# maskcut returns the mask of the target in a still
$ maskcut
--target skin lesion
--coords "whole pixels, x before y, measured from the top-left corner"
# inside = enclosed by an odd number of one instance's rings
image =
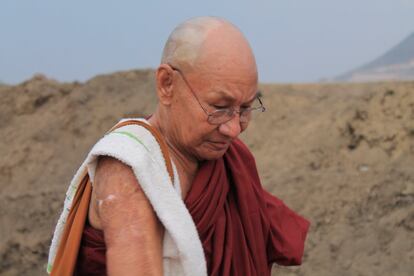
[[[162,239],[164,230],[143,190],[141,188],[131,168],[120,161],[110,157],[99,157],[93,192],[96,224],[100,225],[104,233],[105,242],[107,249],[107,263],[109,275],[162,275]],[[126,255],[125,252],[132,252]]]

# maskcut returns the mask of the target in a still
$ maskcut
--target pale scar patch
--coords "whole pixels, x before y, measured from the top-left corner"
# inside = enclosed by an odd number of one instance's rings
[[[108,202],[112,202],[118,198],[115,195],[111,194],[109,195],[105,198],[100,200],[97,200],[98,204],[98,208],[101,209],[102,205],[107,202],[110,203]]]

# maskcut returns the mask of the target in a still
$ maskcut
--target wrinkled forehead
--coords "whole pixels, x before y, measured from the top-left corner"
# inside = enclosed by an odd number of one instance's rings
[[[216,101],[224,101],[233,104],[239,104],[244,103],[254,98],[257,92],[257,74],[255,70],[247,70],[234,66],[220,67],[210,66],[211,62],[208,65],[195,68],[189,76],[191,85],[196,92],[197,96],[200,96],[205,99]]]
[[[257,80],[256,75],[249,75],[237,74],[237,72],[227,71],[215,71],[201,70],[203,71],[194,72],[194,77],[196,87],[197,95],[207,100],[214,102],[225,102],[231,104],[240,104],[253,101],[257,93]]]

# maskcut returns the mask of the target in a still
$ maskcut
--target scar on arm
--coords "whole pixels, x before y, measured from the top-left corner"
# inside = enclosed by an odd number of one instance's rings
[[[94,184],[95,202],[104,235],[107,252],[108,275],[162,275],[162,240],[164,229],[155,212],[150,202],[146,196],[134,174],[132,168],[118,160],[110,157],[101,157],[98,161],[98,165]]]

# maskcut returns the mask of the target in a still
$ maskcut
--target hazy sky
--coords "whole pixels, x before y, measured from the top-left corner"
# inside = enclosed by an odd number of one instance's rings
[[[61,81],[86,80],[98,74],[135,68],[157,67],[163,46],[170,31],[179,23],[188,18],[203,15],[221,16],[231,21],[241,29],[249,40],[256,55],[261,82],[306,82],[317,81],[322,78],[335,76],[379,56],[414,31],[414,0],[254,0],[191,1],[177,0],[130,1],[80,0],[63,1],[53,0],[0,0],[0,82],[17,83],[29,78],[38,71]]]

